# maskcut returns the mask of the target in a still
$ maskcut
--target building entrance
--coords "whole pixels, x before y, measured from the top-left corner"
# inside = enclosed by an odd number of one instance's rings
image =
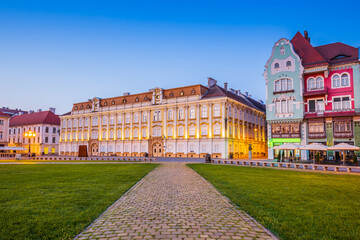
[[[157,142],[153,144],[152,147],[152,153],[153,157],[162,157],[163,151],[163,147],[161,143]]]
[[[91,145],[91,155],[94,156],[98,156],[99,151],[99,147],[97,143],[95,143]]]

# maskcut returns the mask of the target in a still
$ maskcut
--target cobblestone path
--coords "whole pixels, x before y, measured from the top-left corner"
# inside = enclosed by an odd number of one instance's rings
[[[75,239],[277,239],[258,223],[243,212],[238,210],[210,184],[194,171],[182,163],[164,163],[150,173],[122,197]]]

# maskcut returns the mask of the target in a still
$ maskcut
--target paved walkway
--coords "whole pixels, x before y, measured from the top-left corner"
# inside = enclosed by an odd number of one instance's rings
[[[276,239],[273,235],[245,213],[238,210],[210,184],[194,171],[182,163],[164,163],[151,172],[122,197],[75,239],[220,239]]]

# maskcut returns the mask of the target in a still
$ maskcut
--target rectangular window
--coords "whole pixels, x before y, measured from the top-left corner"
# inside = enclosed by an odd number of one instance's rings
[[[341,98],[334,98],[333,101],[333,109],[336,110],[341,110]]]
[[[0,139],[3,139],[3,132],[0,132]]]
[[[4,120],[0,120],[0,125],[4,125]]]
[[[52,143],[56,143],[56,137],[53,137],[52,139]]]
[[[343,97],[342,100],[342,108],[343,110],[347,110],[350,109],[350,98],[348,97]]]
[[[288,100],[287,104],[288,102],[288,109],[287,107],[288,111],[286,112],[291,113],[293,112],[293,101],[292,100]]]
[[[287,101],[283,100],[281,102],[281,113],[287,113],[287,112],[286,109],[287,111],[286,106],[286,102]]]
[[[315,112],[315,100],[309,100],[309,112]]]
[[[216,153],[220,153],[219,146],[220,145],[216,144],[214,146],[214,152]]]
[[[280,101],[276,101],[275,104],[275,112],[277,113],[281,113],[281,108]]]

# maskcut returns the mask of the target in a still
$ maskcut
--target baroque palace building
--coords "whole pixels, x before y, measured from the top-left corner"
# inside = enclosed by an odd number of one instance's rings
[[[215,158],[239,158],[248,157],[249,145],[252,145],[252,154],[256,157],[265,157],[267,149],[266,136],[265,105],[260,101],[256,101],[247,94],[242,94],[239,90],[227,89],[227,83],[224,84],[224,88],[218,86],[216,80],[208,77],[208,86],[198,85],[187,86],[170,89],[155,88],[146,93],[134,94],[125,93],[123,96],[104,99],[96,97],[86,102],[74,104],[71,112],[61,116],[60,155],[85,156],[143,156],[147,155],[158,157],[204,157],[208,152]]]
[[[360,74],[359,49],[339,42],[315,47],[311,45],[307,31],[303,35],[299,32],[290,40],[283,38],[276,42],[272,50],[272,54],[265,67],[265,76],[267,92],[266,99],[266,110],[268,126],[268,148],[269,159],[278,153],[273,151],[273,146],[288,142],[297,143],[303,145],[315,142],[330,146],[343,142],[353,145],[360,146]],[[306,158],[306,152],[302,152],[301,156]],[[333,157],[333,153],[329,152],[329,157]]]

